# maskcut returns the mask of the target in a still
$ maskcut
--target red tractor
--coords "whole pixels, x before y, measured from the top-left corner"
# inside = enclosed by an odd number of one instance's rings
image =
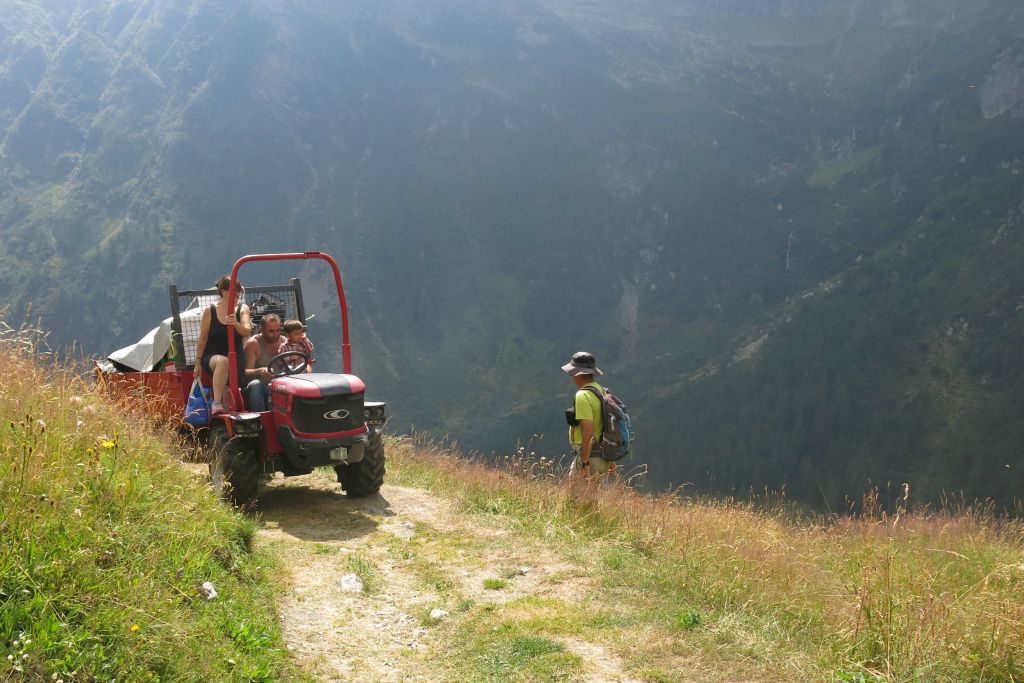
[[[319,252],[243,256],[232,266],[228,308],[234,310],[241,297],[235,286],[241,266],[249,262],[320,259],[328,263],[333,271],[340,309],[342,373],[304,371],[312,359],[305,354],[297,365],[278,356],[268,366],[273,376],[269,383],[269,410],[255,412],[245,409],[236,360],[243,350],[235,347],[233,334],[229,338],[229,411],[213,415],[204,436],[208,450],[212,485],[237,506],[255,502],[259,478],[281,471],[285,476],[309,474],[317,467],[332,466],[343,489],[353,498],[377,493],[384,482],[385,466],[382,431],[388,417],[385,403],[364,401],[365,382],[352,374],[347,308],[339,269],[332,256]],[[137,372],[110,357],[116,369],[103,375],[117,394],[146,395],[148,405],[158,412],[182,416],[191,387],[199,325],[203,309],[216,299],[216,290],[181,290],[170,286],[172,317],[168,321],[170,343],[167,352],[153,361],[159,350],[152,352],[147,365]],[[255,335],[264,315],[273,312],[283,318],[306,320],[299,281],[293,278],[288,285],[244,288],[244,300],[250,307]],[[146,338],[160,338],[159,327]]]

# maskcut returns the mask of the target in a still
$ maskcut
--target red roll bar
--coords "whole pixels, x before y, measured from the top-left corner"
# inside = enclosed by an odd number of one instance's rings
[[[314,252],[248,255],[238,259],[232,269],[229,291],[228,310],[234,312],[236,305],[236,286],[238,270],[245,263],[255,261],[301,260],[318,259],[326,261],[332,268],[338,293],[341,316],[342,336],[343,372],[351,375],[351,353],[349,341],[347,307],[339,268],[335,260],[328,253]],[[235,350],[234,334],[228,333],[229,388],[236,411],[244,405],[239,384],[236,359],[238,351]]]

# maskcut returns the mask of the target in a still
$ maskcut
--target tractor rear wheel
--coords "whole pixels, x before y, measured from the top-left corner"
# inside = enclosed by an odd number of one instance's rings
[[[385,473],[385,457],[382,437],[376,433],[370,440],[366,447],[363,458],[360,462],[335,466],[338,481],[349,497],[363,497],[377,493],[383,484]]]
[[[260,473],[260,464],[252,439],[229,439],[226,429],[223,425],[215,425],[210,428],[209,441],[210,460],[209,465],[212,486],[221,497],[238,507],[242,507],[252,504],[257,498],[258,481]]]

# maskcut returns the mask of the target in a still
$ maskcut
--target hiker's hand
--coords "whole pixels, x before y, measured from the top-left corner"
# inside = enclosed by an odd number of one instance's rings
[[[269,369],[265,367],[257,369],[258,378],[264,381],[269,381],[273,376]]]
[[[584,479],[589,480],[591,476],[589,461],[587,463],[583,463],[581,460],[580,473]]]
[[[225,325],[234,325],[236,322],[236,317],[234,313],[229,313],[225,318]]]

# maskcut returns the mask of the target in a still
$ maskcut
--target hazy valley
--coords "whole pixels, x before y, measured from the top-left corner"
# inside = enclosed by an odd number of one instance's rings
[[[837,506],[871,486],[908,481],[923,499],[951,490],[1010,503],[1024,485],[1022,331],[1024,11],[1014,2],[935,0],[468,3],[158,2],[6,2],[0,16],[0,292],[9,310],[41,316],[54,341],[101,355],[140,337],[168,313],[166,285],[207,286],[243,253],[316,249],[332,252],[343,265],[352,316],[356,372],[394,409],[393,430],[447,435],[469,450],[508,452],[519,440],[547,455],[564,451],[561,412],[571,388],[557,367],[576,349],[595,351],[610,386],[626,399],[640,434],[635,464],[649,463],[653,486],[690,482],[703,491],[780,488],[816,505]],[[317,318],[310,334],[326,354],[337,322],[318,271],[299,272]],[[297,273],[267,269],[248,280],[281,279]]]

